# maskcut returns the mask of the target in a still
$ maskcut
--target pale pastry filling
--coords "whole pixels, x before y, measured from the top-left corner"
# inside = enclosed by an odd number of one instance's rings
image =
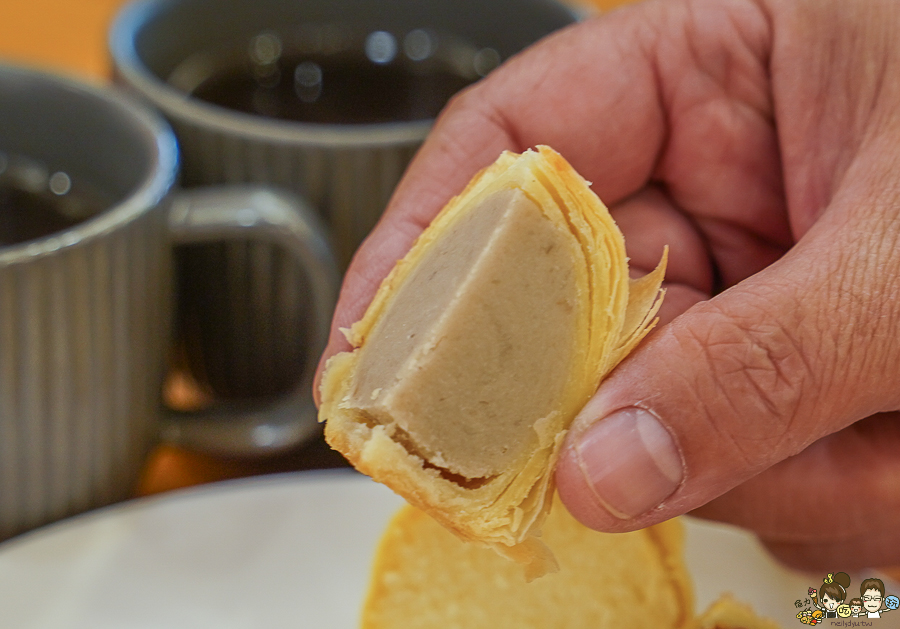
[[[574,270],[579,258],[578,242],[564,226],[553,222],[519,189],[497,191],[458,220],[427,249],[361,347],[355,377],[344,405],[389,428],[408,448],[434,466],[469,479],[490,478],[516,466],[537,444],[536,424],[554,413],[564,395],[569,367],[576,349],[578,296]]]

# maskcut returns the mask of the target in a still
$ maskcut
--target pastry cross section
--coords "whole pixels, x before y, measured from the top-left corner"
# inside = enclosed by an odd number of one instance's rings
[[[555,411],[564,393],[577,340],[575,332],[578,299],[573,260],[581,256],[576,239],[542,213],[540,207],[520,189],[512,188],[492,193],[457,223],[428,253],[404,283],[360,350],[359,363],[346,405],[389,428],[404,445],[433,466],[468,479],[492,478],[523,460],[534,449],[538,436],[532,428]]]

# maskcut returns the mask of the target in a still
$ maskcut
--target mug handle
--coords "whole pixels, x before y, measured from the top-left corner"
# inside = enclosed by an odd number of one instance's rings
[[[226,185],[175,192],[169,211],[168,226],[174,244],[218,242],[239,239],[261,240],[282,247],[297,262],[307,277],[309,287],[312,328],[310,336],[310,355],[315,357],[308,361],[298,382],[286,396],[267,405],[230,403],[197,412],[170,411],[164,416],[161,436],[163,441],[190,449],[225,456],[257,455],[279,451],[302,443],[320,429],[312,394],[313,380],[318,356],[324,350],[339,286],[339,276],[322,228],[316,217],[296,195],[264,186],[248,185]]]

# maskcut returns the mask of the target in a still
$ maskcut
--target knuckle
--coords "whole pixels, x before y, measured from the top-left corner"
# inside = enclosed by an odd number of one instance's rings
[[[856,238],[834,256],[833,269],[828,269],[833,280],[826,308],[818,329],[831,345],[833,381],[843,380],[853,387],[852,406],[846,413],[859,416],[882,410],[893,410],[900,406],[900,344],[896,331],[900,328],[900,275],[895,270],[900,263],[900,236],[895,225],[876,223],[863,234],[850,234]]]
[[[713,301],[707,303],[695,324],[682,329],[678,340],[691,356],[702,362],[695,374],[694,386],[704,413],[716,432],[727,442],[733,445],[734,453],[749,461],[765,462],[767,453],[775,460],[798,451],[808,444],[802,437],[810,432],[795,424],[805,420],[813,374],[795,327],[773,317],[771,312],[752,312],[745,310],[739,316],[721,307]],[[748,310],[750,305],[742,304]]]

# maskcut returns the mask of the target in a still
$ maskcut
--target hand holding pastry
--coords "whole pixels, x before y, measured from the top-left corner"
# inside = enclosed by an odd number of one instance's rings
[[[867,481],[900,475],[900,399],[895,375],[900,369],[900,223],[895,219],[900,202],[900,81],[900,41],[896,36],[900,5],[894,0],[849,3],[838,0],[664,0],[633,5],[561,31],[518,56],[452,101],[412,164],[379,225],[357,255],[347,275],[326,357],[351,348],[338,329],[359,321],[383,279],[446,202],[505,149],[519,153],[540,143],[555,147],[590,182],[623,231],[631,266],[638,275],[654,269],[664,244],[670,245],[666,299],[659,313],[662,325],[613,371],[576,418],[561,452],[556,478],[564,504],[582,521],[600,530],[630,531],[688,512],[749,527],[784,561],[825,570],[900,561],[896,515],[900,508],[898,484]],[[823,495],[857,495],[856,508],[820,515]]]
[[[549,146],[520,154],[504,153],[446,205],[386,278],[362,319],[345,332],[355,350],[331,357],[322,376],[320,418],[326,422],[325,438],[360,470],[383,482],[466,540],[487,545],[523,564],[530,577],[540,576],[556,565],[537,537],[554,494],[553,468],[569,424],[603,379],[653,327],[660,304],[665,257],[655,271],[640,279],[630,279],[622,236],[605,207],[571,166]]]

